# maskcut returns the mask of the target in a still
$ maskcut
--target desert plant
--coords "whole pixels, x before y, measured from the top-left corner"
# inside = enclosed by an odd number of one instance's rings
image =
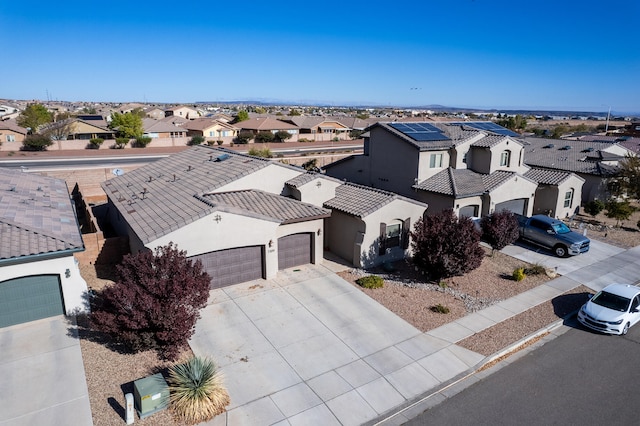
[[[537,263],[523,269],[524,274],[527,275],[538,275],[543,274],[547,271],[546,270],[545,266],[538,263]]]
[[[101,146],[104,141],[104,139],[100,138],[92,138],[91,140],[90,138],[89,144],[92,149],[97,149]]]
[[[222,378],[213,361],[206,358],[194,357],[183,363],[170,367],[167,382],[169,387],[171,408],[178,418],[190,424],[195,424],[207,421],[225,411],[225,407],[230,403],[230,397],[223,384]]]
[[[482,231],[482,238],[492,247],[493,251],[500,250],[516,241],[519,237],[519,226],[518,221],[514,213],[506,210],[502,210],[483,217],[480,223]]]
[[[263,158],[271,158],[274,156],[273,155],[270,149],[265,147],[266,148],[259,149],[254,147],[249,150],[248,153],[250,155]]]
[[[242,131],[240,132],[239,132],[235,139],[235,143],[242,144],[247,144],[254,137],[252,133],[248,131]]]
[[[110,336],[123,348],[136,352],[155,348],[165,359],[175,359],[193,333],[196,321],[199,317],[199,312],[206,304],[209,294],[210,276],[204,271],[200,260],[194,263],[186,257],[186,252],[179,250],[170,242],[168,245],[156,248],[155,252],[148,250],[141,251],[134,255],[126,255],[121,264],[116,267],[117,278],[115,282],[96,294],[90,318],[94,327]]]
[[[441,304],[438,304],[433,306],[429,309],[433,312],[444,314],[448,314],[450,311],[450,309],[448,307]]]
[[[362,277],[356,280],[357,284],[364,288],[371,289],[375,289],[384,287],[384,280],[380,276],[374,275],[370,275],[368,276]]]
[[[519,282],[525,279],[526,278],[525,269],[522,267],[518,268],[517,268],[513,271],[512,276],[515,281]]]
[[[414,226],[414,230],[411,234],[411,241],[413,252],[413,263],[423,272],[428,274],[433,278],[437,280],[454,276],[462,275],[480,266],[485,253],[480,244],[480,233],[475,229],[475,225],[469,218],[465,217],[458,219],[450,208],[438,213],[419,219]]]
[[[152,139],[151,137],[140,136],[140,137],[135,138],[135,142],[131,145],[134,147],[140,148],[144,148],[151,143]]]
[[[187,145],[190,146],[199,145],[205,142],[205,137],[200,135],[194,135],[187,143]]]
[[[46,151],[47,147],[48,147],[54,144],[49,137],[45,135],[37,134],[32,134],[25,137],[22,144],[21,150],[26,151]]]
[[[284,142],[290,138],[291,138],[292,134],[286,131],[282,130],[275,132],[275,141],[278,142]]]
[[[260,131],[255,137],[255,141],[261,143],[265,143],[272,142],[276,139],[275,134],[269,131]]]
[[[219,146],[223,144],[223,140],[216,140],[216,144]]]
[[[629,201],[618,201],[614,199],[610,199],[606,204],[606,210],[605,214],[608,218],[617,219],[616,227],[619,227],[622,220],[628,220],[631,215],[636,211],[635,207],[631,205]]]
[[[597,216],[597,215],[605,209],[605,204],[603,201],[599,200],[595,199],[597,200],[592,200],[588,202],[584,205],[584,210],[585,212],[593,217]]]
[[[126,137],[119,137],[115,139],[115,143],[114,148],[117,149],[122,149],[129,143],[130,139]]]

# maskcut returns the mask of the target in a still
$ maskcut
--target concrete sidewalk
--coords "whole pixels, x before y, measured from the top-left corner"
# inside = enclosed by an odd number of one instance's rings
[[[640,247],[623,250],[597,242],[591,255],[564,259],[550,257],[537,259],[532,263],[559,262],[558,270],[566,270],[567,274],[528,291],[423,334],[332,273],[345,267],[328,260],[323,266],[310,265],[281,272],[275,280],[248,283],[213,291],[210,304],[203,313],[190,344],[196,355],[213,357],[222,368],[232,401],[227,413],[216,417],[209,425],[275,424],[282,425],[315,424],[357,425],[362,424],[401,424],[435,403],[429,396],[475,371],[487,358],[455,344],[461,340],[583,284],[596,291],[611,282],[634,283],[640,281]],[[520,250],[514,246],[504,250]]]

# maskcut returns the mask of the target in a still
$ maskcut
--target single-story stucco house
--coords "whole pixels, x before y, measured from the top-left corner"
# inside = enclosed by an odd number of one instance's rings
[[[68,189],[64,180],[4,168],[0,168],[0,327],[8,326],[62,314],[71,314],[86,311],[87,284],[81,276],[73,254],[85,249]]]

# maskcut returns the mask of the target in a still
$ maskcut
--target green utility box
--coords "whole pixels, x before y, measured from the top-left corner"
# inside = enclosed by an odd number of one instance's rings
[[[169,388],[162,374],[159,373],[154,375],[134,381],[134,396],[135,406],[141,420],[157,412],[167,408],[169,401]]]

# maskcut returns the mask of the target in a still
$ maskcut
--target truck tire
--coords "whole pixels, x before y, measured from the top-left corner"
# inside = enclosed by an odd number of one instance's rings
[[[559,244],[555,246],[554,247],[554,252],[557,256],[562,258],[568,256],[568,250],[566,246]]]

